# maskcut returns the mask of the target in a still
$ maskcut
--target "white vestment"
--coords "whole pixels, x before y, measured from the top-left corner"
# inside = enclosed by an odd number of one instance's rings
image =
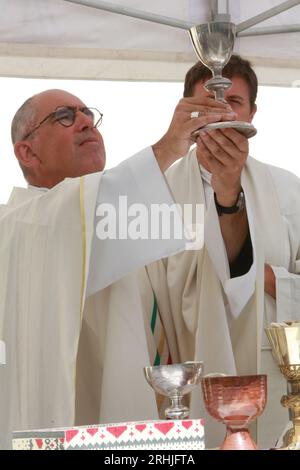
[[[177,252],[184,248],[185,240],[140,241],[136,244],[128,240],[99,240],[94,236],[96,220],[95,215],[97,202],[116,204],[118,195],[128,195],[128,203],[139,202],[149,206],[150,202],[173,204],[172,197],[158,166],[151,149],[146,149],[112,170],[88,175],[81,178],[67,179],[49,191],[15,188],[7,205],[0,207],[1,240],[0,245],[0,341],[6,343],[6,365],[0,365],[0,448],[10,447],[10,430],[46,428],[103,422],[153,418],[157,415],[153,393],[143,377],[143,367],[149,363],[144,324],[135,274],[128,274],[149,262]]]
[[[249,157],[242,175],[242,185],[244,189],[254,255],[255,271],[252,266],[249,273],[237,279],[233,289],[238,290],[245,277],[251,278],[254,271],[256,277],[254,294],[249,297],[246,305],[238,298],[237,304],[229,300],[233,293],[219,271],[216,258],[223,256],[224,247],[212,192],[210,200],[206,201],[205,247],[197,252],[184,252],[148,266],[146,270],[141,270],[140,281],[145,314],[153,307],[153,290],[166,333],[173,362],[182,362],[188,360],[204,360],[204,373],[218,373],[246,375],[260,373],[268,373],[268,403],[263,415],[259,419],[257,430],[258,443],[262,448],[274,446],[288,418],[286,410],[280,405],[280,397],[286,392],[286,383],[273,359],[263,329],[273,321],[299,318],[300,282],[300,180],[288,172],[261,163]],[[166,176],[175,199],[179,204],[205,202],[203,185],[195,150],[191,150],[190,155],[171,167]],[[203,406],[200,385],[191,395],[191,417],[205,417],[206,444],[210,447],[218,446],[224,437],[224,426],[218,423],[207,414]],[[274,300],[264,292],[264,263],[270,264],[274,269],[276,276],[277,308]],[[215,244],[212,250],[212,242],[214,238],[219,240],[219,247]],[[207,225],[208,213],[212,214],[211,223]],[[254,222],[254,229],[249,216]]]

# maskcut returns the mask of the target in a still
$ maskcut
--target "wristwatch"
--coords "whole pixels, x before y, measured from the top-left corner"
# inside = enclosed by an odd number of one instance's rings
[[[243,209],[245,208],[245,196],[242,188],[239,193],[236,201],[234,205],[227,207],[220,205],[217,200],[216,193],[214,193],[214,198],[217,212],[220,217],[223,214],[231,214],[239,212]]]

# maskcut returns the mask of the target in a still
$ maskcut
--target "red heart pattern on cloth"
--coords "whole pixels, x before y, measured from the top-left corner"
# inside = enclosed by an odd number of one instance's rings
[[[87,434],[88,433],[92,436],[93,436],[98,432],[98,428],[88,428],[87,430]]]
[[[158,430],[165,435],[174,427],[174,423],[170,422],[172,423],[158,423],[153,426]]]
[[[43,445],[43,440],[41,439],[36,439],[36,443],[39,449],[41,449]]]
[[[126,431],[127,427],[128,426],[115,426],[113,427],[107,427],[106,430],[116,437],[117,438],[118,438]]]
[[[192,425],[193,424],[192,421],[182,421],[182,425],[184,428],[188,430]]]
[[[69,442],[77,435],[79,431],[77,430],[68,430],[67,432],[66,430],[65,438],[66,436],[66,441]]]
[[[145,431],[143,430],[147,427],[146,426],[145,424],[141,424],[139,425],[135,425],[135,428],[140,432]]]

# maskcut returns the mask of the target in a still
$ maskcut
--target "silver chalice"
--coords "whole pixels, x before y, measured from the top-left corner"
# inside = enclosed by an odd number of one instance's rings
[[[212,22],[194,26],[189,30],[190,36],[195,52],[202,63],[212,71],[212,78],[206,82],[204,86],[206,90],[214,92],[216,100],[227,103],[224,97],[224,90],[229,89],[233,83],[229,79],[222,76],[222,70],[230,58],[233,50],[236,31],[236,25],[230,22]],[[255,135],[257,131],[253,125],[247,122],[241,121],[225,121],[223,122],[211,123],[193,132],[192,137],[197,136],[201,130],[208,130],[224,128],[233,128],[244,135],[249,138]]]
[[[175,419],[186,419],[189,415],[189,408],[181,403],[183,396],[191,392],[192,389],[200,382],[201,374],[203,370],[203,362],[193,362],[191,361],[183,363],[157,366],[149,366],[144,368],[145,376],[148,382],[155,391],[160,394],[169,397],[172,403],[165,411],[166,418],[174,420]]]

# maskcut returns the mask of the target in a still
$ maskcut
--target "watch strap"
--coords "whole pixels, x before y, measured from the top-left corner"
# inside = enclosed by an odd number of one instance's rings
[[[239,212],[244,206],[244,204],[239,204],[239,200],[240,201],[245,198],[244,197],[244,193],[242,188],[238,195],[235,203],[231,206],[223,206],[218,203],[216,193],[214,193],[214,199],[218,215],[220,216],[223,214],[231,214]]]

